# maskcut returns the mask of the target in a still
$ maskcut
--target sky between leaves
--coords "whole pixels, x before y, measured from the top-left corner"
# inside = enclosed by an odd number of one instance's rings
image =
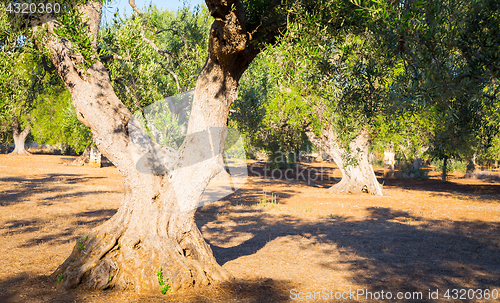
[[[153,4],[162,9],[168,9],[174,11],[183,6],[184,2],[188,6],[192,8],[198,5],[205,5],[205,0],[136,0],[136,5],[141,9],[150,4]],[[103,9],[106,21],[111,21],[117,8],[122,16],[126,13],[127,15],[131,15],[132,9],[129,4],[129,0],[114,0],[109,4],[105,5],[104,9]]]

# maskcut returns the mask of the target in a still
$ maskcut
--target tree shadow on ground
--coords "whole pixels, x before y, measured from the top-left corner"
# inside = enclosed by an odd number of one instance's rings
[[[138,303],[159,302],[174,302],[179,303],[190,302],[194,303],[211,302],[224,303],[228,302],[257,303],[286,302],[290,301],[287,290],[295,287],[288,282],[270,279],[246,280],[236,280],[206,287],[189,289],[176,292],[170,292],[164,295],[159,294],[153,295],[138,294],[126,290],[122,291],[110,289],[102,291],[98,291],[82,288],[66,290],[58,285],[54,277],[42,275],[32,277],[27,273],[23,273],[0,282],[0,302],[5,303],[32,302],[48,302],[52,303],[81,302],[99,303],[104,302],[134,302]]]
[[[34,178],[10,177],[0,178],[0,183],[4,183],[9,184],[10,188],[2,191],[2,195],[0,195],[0,206],[5,206],[17,204],[25,201],[38,194],[45,194],[65,192],[69,192],[73,188],[68,185],[79,184],[83,184],[98,179],[102,179],[106,177],[92,177],[76,174],[47,174]],[[99,194],[104,193],[110,193],[110,191],[95,191],[91,192],[77,192],[65,194],[60,194],[53,196],[44,198],[41,204],[46,205],[50,205],[50,201],[73,197],[77,196]]]
[[[66,214],[58,216],[57,219],[48,219],[44,220],[40,219],[22,220],[17,219],[6,221],[0,228],[1,235],[18,234],[29,234],[31,238],[23,242],[19,247],[31,247],[43,243],[51,245],[63,244],[71,241],[75,241],[80,235],[75,233],[76,227],[83,225],[89,229],[96,227],[103,223],[116,213],[116,209],[101,209],[103,210],[81,212],[74,214]],[[70,220],[69,226],[63,228],[58,226],[58,222]],[[68,226],[68,223],[63,224]]]
[[[298,184],[320,188],[328,188],[340,181],[340,178],[336,178],[333,174],[336,168],[325,166],[320,163],[306,163],[298,162],[287,168],[272,168],[269,163],[263,162],[251,162],[248,167],[248,174],[250,178],[254,177],[259,179],[259,183],[268,184],[274,184],[277,182],[284,184]]]
[[[390,188],[399,188],[407,190],[413,190],[417,191],[430,192],[437,196],[450,196],[459,195],[466,196],[470,198],[478,198],[482,200],[494,200],[498,201],[500,196],[500,184],[462,184],[449,181],[412,179],[410,183],[407,179],[382,178],[378,180],[383,182],[385,187]]]
[[[306,163],[298,162],[292,168],[276,169],[271,168],[267,162],[257,161],[250,164],[248,169],[249,179],[257,178],[262,186],[273,185],[277,183],[285,184],[300,184],[304,186],[320,188],[329,188],[339,182],[341,178],[333,174],[338,168],[320,163]],[[500,195],[500,184],[462,184],[449,181],[433,180],[424,180],[413,178],[409,183],[409,179],[399,178],[384,178],[383,173],[376,171],[375,173],[379,182],[386,188],[399,188],[407,190],[413,190],[429,192],[437,196],[444,196],[463,195],[472,198],[480,198],[483,200],[497,200]]]
[[[316,264],[302,264],[298,261],[297,266],[310,266],[335,271],[347,266],[351,278],[359,285],[364,285],[370,291],[418,291],[424,294],[423,301],[418,302],[425,302],[428,290],[462,288],[484,289],[489,288],[500,289],[500,224],[454,220],[430,220],[401,211],[394,211],[389,208],[368,208],[370,215],[364,220],[355,221],[348,217],[332,217],[314,221],[305,221],[300,218],[285,214],[274,216],[257,209],[238,209],[220,220],[217,215],[224,211],[224,206],[214,204],[206,207],[197,214],[199,227],[219,244],[210,243],[215,256],[219,263],[223,264],[244,256],[255,254],[268,243],[277,239],[298,243],[300,238],[307,238],[311,244],[301,246],[301,250],[305,253],[319,246],[322,254],[326,256],[336,253],[346,257],[331,261],[326,258],[318,259]],[[242,235],[251,234],[251,238],[231,247],[226,246]],[[223,220],[226,224],[211,224]]]
[[[252,205],[256,205],[266,200],[268,203],[273,196],[278,200],[285,198],[289,198],[295,195],[296,191],[287,189],[283,189],[278,192],[266,191],[255,187],[243,190],[238,190],[234,193],[224,198],[224,200],[228,200],[234,201],[234,205],[245,205],[249,206]],[[259,184],[263,184],[260,181]]]

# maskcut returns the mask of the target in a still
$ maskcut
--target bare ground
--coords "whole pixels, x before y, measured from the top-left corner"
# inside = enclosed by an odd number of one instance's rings
[[[369,302],[364,295],[352,300],[322,300],[328,295],[361,289],[375,293],[422,292],[422,300],[412,298],[406,302],[441,302],[447,289],[466,289],[481,289],[491,293],[500,292],[500,181],[468,179],[453,174],[447,182],[438,181],[438,173],[430,172],[431,180],[393,179],[380,179],[384,184],[385,196],[355,195],[332,195],[326,189],[334,182],[331,172],[335,165],[327,163],[301,164],[301,168],[308,168],[303,176],[291,173],[279,179],[264,174],[261,163],[253,162],[253,172],[244,187],[224,200],[206,205],[197,212],[197,224],[212,247],[217,261],[235,276],[235,282],[206,288],[163,295],[149,296],[122,291],[62,290],[50,275],[70,254],[76,239],[114,214],[121,198],[121,183],[118,171],[112,166],[99,169],[62,165],[72,161],[74,157],[37,155],[30,157],[0,155],[0,302],[286,302],[297,296],[317,295],[308,302]],[[499,299],[449,300],[460,302],[500,302]],[[428,289],[439,290],[439,300],[428,299]],[[263,192],[268,200],[275,194],[277,203],[264,203]],[[478,298],[478,293],[469,292],[468,296]]]

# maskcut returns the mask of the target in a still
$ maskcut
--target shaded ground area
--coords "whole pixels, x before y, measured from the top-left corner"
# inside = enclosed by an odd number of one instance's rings
[[[252,162],[252,170],[245,187],[221,201],[205,205],[197,214],[197,223],[212,248],[218,262],[235,275],[235,282],[188,292],[151,296],[109,290],[101,292],[81,290],[62,290],[50,275],[71,252],[76,239],[114,214],[121,195],[120,176],[115,167],[97,169],[61,165],[74,159],[66,156],[46,156],[20,157],[0,155],[0,233],[2,241],[0,248],[0,302],[294,302],[297,297],[317,296],[307,302],[374,302],[366,296],[390,292],[395,302],[398,294],[413,296],[405,302],[442,302],[447,288],[452,299],[454,294],[452,289],[472,289],[460,301],[461,291],[457,292],[457,302],[500,302],[500,297],[480,300],[478,289],[494,294],[500,290],[500,182],[464,178],[453,174],[447,182],[438,181],[438,173],[431,173],[431,180],[379,179],[384,183],[385,197],[362,195],[330,195],[326,189],[336,182],[339,173],[331,163],[303,163],[298,171],[271,171],[264,175],[264,163]],[[359,290],[365,293],[351,300],[335,299],[335,294]],[[439,300],[429,299],[428,291],[439,291]]]

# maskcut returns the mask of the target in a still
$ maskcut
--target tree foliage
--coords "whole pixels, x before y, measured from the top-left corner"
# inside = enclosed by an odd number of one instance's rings
[[[154,102],[175,94],[194,88],[196,78],[202,67],[207,54],[207,38],[210,25],[210,20],[207,9],[198,7],[194,12],[185,7],[176,12],[160,11],[154,5],[149,7],[141,18],[135,14],[123,19],[115,18],[112,23],[107,25],[101,29],[99,46],[107,67],[110,71],[113,87],[122,101],[133,111],[141,109]],[[155,44],[154,48],[142,38],[143,37]]]

